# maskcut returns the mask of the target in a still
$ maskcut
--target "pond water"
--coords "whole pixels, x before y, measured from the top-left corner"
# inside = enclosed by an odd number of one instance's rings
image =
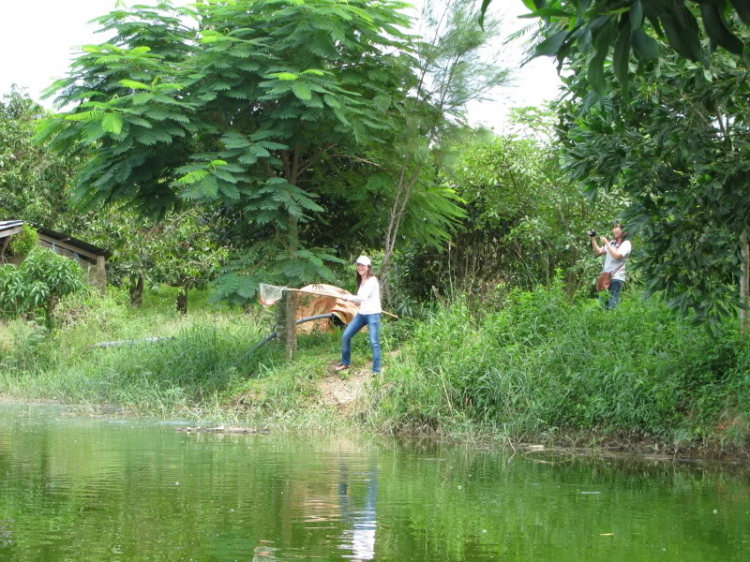
[[[750,473],[731,467],[584,459],[546,452],[513,455],[511,451],[433,444],[407,444],[348,436],[241,435],[187,434],[176,431],[177,424],[149,421],[75,418],[49,407],[0,404],[0,562],[194,561],[199,562],[319,560],[434,561],[649,561],[750,561]]]

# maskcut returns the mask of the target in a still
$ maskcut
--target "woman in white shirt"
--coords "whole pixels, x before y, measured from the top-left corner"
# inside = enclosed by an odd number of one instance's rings
[[[609,297],[603,304],[605,309],[615,309],[618,305],[620,301],[622,288],[626,279],[626,262],[632,250],[632,245],[630,241],[626,240],[628,234],[624,231],[621,222],[615,222],[612,233],[615,239],[611,241],[602,235],[600,239],[602,246],[596,243],[596,237],[589,234],[596,257],[606,254],[604,265],[602,272],[612,273],[611,283],[609,289]]]
[[[357,294],[343,297],[344,299],[360,303],[360,308],[359,312],[347,327],[342,338],[342,362],[336,367],[336,371],[342,371],[349,367],[351,359],[351,340],[364,326],[368,326],[369,337],[373,355],[373,374],[379,373],[381,369],[381,357],[380,334],[381,315],[382,311],[380,297],[380,288],[378,280],[374,275],[370,258],[361,255],[356,261],[357,277]]]

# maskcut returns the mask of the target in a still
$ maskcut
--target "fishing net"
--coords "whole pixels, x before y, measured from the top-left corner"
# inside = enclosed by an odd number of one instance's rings
[[[282,298],[283,292],[286,287],[270,285],[262,283],[259,284],[260,292],[260,302],[265,306],[272,306]]]

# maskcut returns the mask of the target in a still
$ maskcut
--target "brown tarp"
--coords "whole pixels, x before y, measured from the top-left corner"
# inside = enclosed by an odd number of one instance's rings
[[[336,297],[343,295],[351,295],[350,292],[335,286],[324,284],[315,284],[303,287],[300,291],[310,291],[307,293],[303,292],[299,293],[297,312],[297,319],[323,314],[332,313],[347,326],[359,311],[359,304]],[[314,331],[334,331],[333,319],[325,319],[302,323],[297,326],[298,333],[310,333]]]

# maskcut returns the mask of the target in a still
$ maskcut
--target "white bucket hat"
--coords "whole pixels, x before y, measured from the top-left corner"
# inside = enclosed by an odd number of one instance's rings
[[[362,255],[357,259],[356,264],[362,264],[360,265],[370,266],[371,264],[371,259],[366,256]]]

